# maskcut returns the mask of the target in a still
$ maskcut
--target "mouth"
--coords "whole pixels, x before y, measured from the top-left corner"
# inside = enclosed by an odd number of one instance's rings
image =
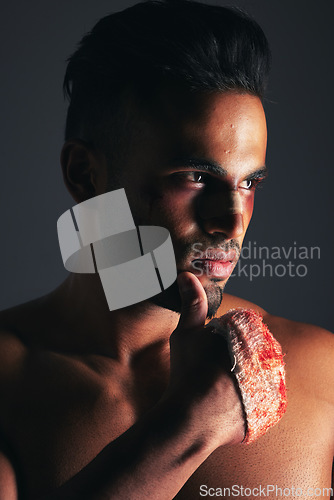
[[[191,261],[191,265],[193,269],[192,272],[199,277],[204,275],[212,279],[216,279],[225,280],[229,278],[238,259],[237,252],[233,249],[226,251],[210,249],[211,250],[206,251],[204,255]]]

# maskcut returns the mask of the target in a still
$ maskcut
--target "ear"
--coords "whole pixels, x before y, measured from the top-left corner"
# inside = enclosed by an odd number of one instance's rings
[[[99,177],[103,177],[105,166],[100,154],[99,155],[83,141],[75,139],[66,142],[63,147],[61,154],[61,160],[64,182],[71,195],[77,203],[79,203],[97,195],[99,190],[100,181]]]

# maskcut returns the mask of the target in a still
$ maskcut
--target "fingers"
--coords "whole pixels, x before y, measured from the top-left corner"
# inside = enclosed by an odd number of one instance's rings
[[[204,326],[208,309],[207,297],[204,289],[198,278],[193,274],[189,272],[183,272],[178,275],[177,280],[182,301],[181,315],[179,321],[178,328],[187,329]]]

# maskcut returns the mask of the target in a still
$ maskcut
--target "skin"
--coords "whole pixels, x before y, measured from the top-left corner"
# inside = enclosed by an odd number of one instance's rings
[[[1,313],[0,366],[1,416],[0,491],[6,500],[16,499],[16,482],[21,480],[28,498],[35,498],[66,483],[126,431],[145,421],[147,413],[159,420],[161,414],[167,415],[171,422],[189,400],[190,416],[181,431],[202,437],[205,443],[181,476],[175,476],[176,490],[159,476],[163,490],[151,490],[146,486],[146,496],[139,495],[140,473],[126,498],[158,498],[199,499],[200,485],[223,488],[239,485],[252,488],[267,484],[287,488],[302,488],[305,497],[307,488],[330,487],[334,445],[334,377],[332,368],[334,356],[334,336],[320,328],[274,317],[256,305],[224,293],[223,302],[219,300],[227,280],[215,281],[205,274],[192,279],[191,298],[182,293],[183,308],[177,286],[172,287],[159,297],[112,313],[108,310],[101,286],[96,275],[72,275],[50,295]],[[169,230],[174,244],[178,273],[193,273],[191,245],[200,241],[204,247],[241,247],[253,210],[254,190],[246,179],[265,165],[266,139],[266,122],[261,102],[257,97],[234,93],[199,96],[176,93],[169,97],[162,91],[154,103],[155,112],[143,112],[129,152],[122,165],[122,180],[136,224],[161,225]],[[219,377],[219,386],[213,382],[214,351],[224,347],[209,345],[216,340],[208,334],[202,335],[207,313],[207,302],[219,317],[232,307],[250,307],[261,312],[267,325],[282,346],[285,357],[289,406],[281,422],[249,447],[241,444],[244,429],[240,402],[229,376],[227,358],[221,360],[226,369]],[[106,159],[77,141],[65,144],[62,160],[65,181],[76,203],[110,190]],[[176,159],[182,158],[211,161],[225,169],[224,175],[206,173],[205,182],[198,182],[198,171]],[[204,397],[196,395],[193,381],[197,373],[203,374]],[[176,451],[182,438],[169,438]],[[173,331],[171,347],[173,355],[171,364],[169,341]],[[156,468],[160,467],[160,457],[156,454]],[[273,492],[267,498],[278,498]]]

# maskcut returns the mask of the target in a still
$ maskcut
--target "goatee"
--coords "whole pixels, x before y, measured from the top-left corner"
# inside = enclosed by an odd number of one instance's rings
[[[147,300],[150,302],[161,307],[171,310],[178,313],[181,313],[182,302],[178,287],[176,280],[170,287],[159,294]],[[221,283],[219,284],[218,280],[211,280],[208,284],[203,287],[206,293],[208,302],[208,306],[207,319],[211,319],[214,317],[222,302],[223,296],[223,291],[225,284]]]

